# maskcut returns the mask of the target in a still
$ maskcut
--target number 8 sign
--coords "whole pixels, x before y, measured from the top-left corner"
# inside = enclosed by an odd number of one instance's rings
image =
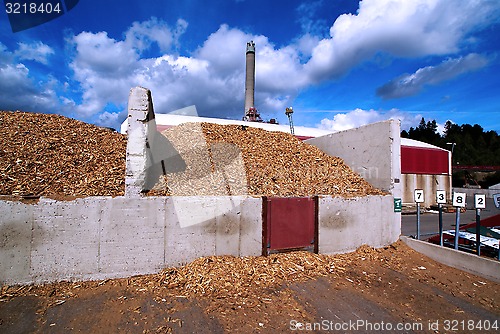
[[[455,207],[465,207],[466,205],[466,193],[453,193],[453,204],[451,204]]]

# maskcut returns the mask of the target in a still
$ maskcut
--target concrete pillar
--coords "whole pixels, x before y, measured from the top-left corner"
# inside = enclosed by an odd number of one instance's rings
[[[153,139],[153,135],[156,131],[156,125],[151,94],[149,89],[141,87],[135,87],[130,90],[128,105],[128,120],[127,137],[128,135],[126,158],[125,197],[139,197],[145,189],[146,181],[146,171],[151,164],[148,152],[148,137]]]

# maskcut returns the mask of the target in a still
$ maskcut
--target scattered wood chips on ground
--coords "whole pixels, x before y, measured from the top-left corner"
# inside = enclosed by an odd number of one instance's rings
[[[126,143],[126,136],[110,130],[58,115],[23,112],[0,111],[0,195],[29,196],[92,196],[105,195],[118,196],[124,194],[124,186]]]
[[[163,132],[184,161],[186,168],[180,172],[168,173],[160,178],[160,182],[150,191],[150,195],[178,195],[182,196],[197,195],[239,195],[296,196],[327,195],[349,197],[384,194],[379,190],[374,188],[359,175],[350,169],[341,158],[329,156],[314,146],[305,143],[288,133],[271,131],[238,125],[222,125],[207,123],[186,123],[169,129]]]
[[[63,282],[43,285],[17,286],[2,286],[0,292],[0,301],[5,301],[17,296],[36,294],[40,295],[59,296],[55,303],[65,296],[69,297],[73,296],[75,289],[93,288],[106,284],[128,285],[135,286],[142,292],[167,289],[173,292],[176,297],[193,298],[202,296],[237,304],[243,303],[250,307],[253,302],[266,302],[266,300],[261,300],[257,292],[294,282],[303,281],[321,276],[342,276],[349,267],[361,260],[376,260],[380,266],[390,261],[392,266],[398,266],[403,265],[402,261],[387,255],[383,248],[377,249],[364,245],[351,253],[331,255],[319,254],[303,251],[272,254],[268,256],[248,256],[244,257],[226,256],[213,256],[201,257],[183,266],[166,268],[157,274],[138,276],[130,278],[98,281],[74,282]],[[404,244],[400,242],[384,248],[390,249],[389,254]]]

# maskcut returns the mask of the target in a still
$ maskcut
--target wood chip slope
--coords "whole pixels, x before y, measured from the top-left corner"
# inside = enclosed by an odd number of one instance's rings
[[[118,196],[124,194],[124,185],[126,146],[126,136],[110,130],[58,115],[23,112],[0,111],[0,195],[29,196],[94,196],[103,195]]]
[[[182,196],[197,195],[259,195],[288,197],[293,196],[328,195],[346,197],[353,197],[384,194],[375,188],[347,166],[341,158],[329,156],[314,146],[304,143],[288,133],[268,131],[262,129],[237,125],[221,125],[209,123],[185,123],[166,130],[162,133],[171,142],[186,164],[187,168],[183,172],[167,173],[153,189],[150,195],[178,195]]]

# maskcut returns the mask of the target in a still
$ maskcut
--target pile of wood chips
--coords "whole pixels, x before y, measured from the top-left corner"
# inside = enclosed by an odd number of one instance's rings
[[[383,257],[382,250],[363,245],[353,253],[332,255],[316,254],[304,251],[286,253],[272,254],[266,257],[261,256],[257,257],[212,256],[199,258],[190,263],[178,268],[166,268],[152,280],[164,287],[178,290],[184,297],[191,298],[203,296],[222,301],[227,305],[244,305],[248,307],[260,303],[267,303],[260,296],[259,291],[299,281],[303,281],[321,276],[344,276],[349,267],[358,261],[367,259],[374,260]],[[384,258],[380,265],[392,259]],[[390,247],[396,248],[398,243]]]
[[[293,196],[329,195],[345,197],[352,197],[383,194],[381,190],[376,189],[348,167],[341,158],[329,156],[314,146],[305,143],[288,133],[268,131],[262,129],[237,125],[222,125],[207,123],[187,123],[165,130],[162,134],[166,136],[185,162],[186,167],[182,172],[169,173],[161,178],[149,194],[154,195],[178,195],[182,196],[199,195],[242,195]]]
[[[317,148],[302,142],[290,134],[237,125],[220,125],[208,123],[185,123],[162,132],[180,156],[183,168],[163,175],[148,195],[167,195],[192,196],[213,195],[220,196],[235,195],[296,196],[329,195],[348,197],[382,194],[349,168],[340,158],[328,156]],[[0,195],[31,196],[119,196],[124,194],[126,153],[126,136],[103,128],[58,115],[0,111]]]
[[[99,127],[58,115],[1,111],[0,116],[0,195],[29,196],[90,196],[105,195],[118,196],[124,194],[124,184],[126,148],[126,137],[111,130]]]

